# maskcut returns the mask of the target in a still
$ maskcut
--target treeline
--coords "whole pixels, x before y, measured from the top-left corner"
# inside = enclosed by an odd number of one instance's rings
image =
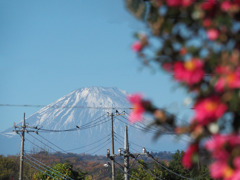
[[[132,177],[130,177],[131,180],[136,179],[136,178],[142,180],[154,180],[158,179],[165,180],[183,180],[187,179],[202,180],[211,180],[209,173],[208,166],[199,162],[198,166],[195,166],[190,169],[185,169],[182,164],[181,161],[183,155],[183,151],[178,151],[172,156],[172,160],[168,162],[169,161],[162,161],[156,158],[153,159],[156,160],[152,163],[147,163],[141,160],[138,161],[138,166],[132,169],[131,169],[129,173]]]
[[[183,152],[178,151],[174,154],[168,152],[152,153],[154,160],[148,157],[141,156],[135,158],[131,158],[130,163],[130,169],[129,174],[131,179],[137,178],[142,180],[146,179],[147,180],[155,179],[159,178],[168,180],[171,179],[185,179],[181,177],[185,177],[199,179],[210,179],[208,172],[208,168],[200,163],[198,167],[194,167],[189,170],[184,169],[181,163],[181,159]],[[62,173],[62,174],[67,173],[67,175],[73,179],[80,180],[96,180],[100,179],[111,180],[111,167],[104,167],[103,165],[110,161],[104,156],[95,156],[84,154],[74,154],[70,153],[66,154],[58,152],[53,154],[46,152],[41,152],[34,154],[29,154],[25,157],[31,157],[41,162]],[[19,171],[19,156],[9,156],[5,157],[0,155],[0,180],[17,180]],[[25,180],[32,179],[36,180],[39,179],[47,179],[47,177],[46,173],[51,177],[49,179],[54,179],[55,174],[48,172],[43,173],[45,171],[43,168],[41,172],[24,162],[24,171],[23,175]],[[116,161],[120,164],[116,164],[116,180],[123,179],[123,175],[124,176],[122,167],[118,165],[123,163],[123,158],[117,158]],[[58,180],[62,178],[57,177]]]

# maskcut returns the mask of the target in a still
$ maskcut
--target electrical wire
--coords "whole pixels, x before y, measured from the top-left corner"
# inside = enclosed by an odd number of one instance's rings
[[[140,123],[140,122],[134,124],[137,126],[138,126],[139,130],[140,129],[146,130],[147,127],[145,125],[141,124]],[[127,119],[127,121],[130,126],[129,119],[129,115],[126,111],[125,113],[127,116],[128,117],[122,116],[120,117],[124,118],[126,121]],[[148,128],[154,131],[156,131],[155,127],[154,129],[152,128]],[[143,120],[145,120],[144,117]],[[134,127],[135,127],[135,126],[134,125]]]
[[[152,131],[146,131],[146,129],[145,128],[137,127],[131,124],[127,123],[120,119],[116,117],[114,118],[123,123],[124,123],[124,124],[134,128],[135,129],[136,129],[142,132],[143,131],[147,132],[145,133],[150,133],[154,134],[157,132],[150,130]],[[173,133],[169,133],[163,132],[165,134],[171,134]]]
[[[64,177],[59,175],[56,173],[52,171],[51,171],[43,166],[37,163],[26,156],[24,157],[29,161],[42,168],[50,173],[52,173],[61,178],[66,179]]]
[[[25,137],[25,140],[29,141],[30,143],[36,146],[44,151],[45,151],[47,150],[43,148],[34,143],[30,140]]]
[[[101,120],[99,120],[98,119],[103,117],[104,116],[105,116],[104,114],[103,116],[99,117],[98,118],[92,121],[81,126],[76,126],[76,128],[67,129],[63,130],[59,130],[47,129],[40,128],[39,131],[44,132],[44,131],[47,132],[65,132],[74,131],[78,131],[80,130],[92,128],[107,122],[108,120],[109,122],[109,119],[105,120],[107,119],[105,118]],[[96,122],[94,123],[93,123],[95,120]],[[96,120],[97,120],[98,120],[97,122]],[[104,120],[106,121],[103,121]],[[91,124],[92,123],[94,124]]]
[[[147,157],[149,157],[155,162],[162,167],[171,173],[174,174],[179,177],[190,180],[194,180],[191,178],[189,178],[179,174],[171,170],[163,165],[159,162],[151,155],[149,156]]]
[[[43,139],[57,148],[66,153],[69,153],[58,146],[48,140],[39,134],[37,135],[39,136]]]
[[[113,139],[117,142],[119,142],[117,143],[121,146],[124,144],[121,142],[116,138],[117,139]],[[115,136],[114,135],[114,137],[115,137]]]
[[[91,126],[93,122],[98,123],[96,122],[101,121],[101,117],[102,119],[105,115],[106,117],[106,114],[103,114],[103,115],[97,118],[92,121],[85,124],[80,127],[83,128],[86,126],[87,128],[90,124]],[[105,119],[105,118],[104,117],[104,119]],[[100,119],[100,120],[99,121],[99,119]]]
[[[60,174],[64,177],[71,179],[73,178],[71,178],[66,175],[65,175],[58,171],[46,165],[40,161],[33,157],[27,154],[25,154],[26,156],[36,161],[46,167],[52,170],[53,171],[54,171]]]
[[[148,131],[150,130],[146,131],[146,127],[140,128],[136,127],[131,124],[125,122],[117,118],[115,118],[125,124],[130,126],[136,129],[147,132],[155,134],[160,132],[159,130],[155,129],[155,128],[150,131]],[[180,139],[186,142],[189,142],[189,140],[185,140],[187,139],[182,136],[175,135],[177,134],[173,131],[171,132],[167,132],[163,131],[161,133],[165,135],[171,135],[176,136],[182,138]],[[126,117],[122,116],[122,117],[126,119]],[[158,151],[157,149],[156,151]]]
[[[40,165],[35,162],[34,162],[26,157],[24,160],[25,163],[29,164],[30,163],[34,163],[30,165],[32,165],[33,166],[38,170],[45,174],[46,174],[54,179],[57,179],[55,178],[50,174],[46,172],[47,171],[49,172],[54,174],[61,178],[64,178],[62,176],[58,176],[58,175],[46,169]],[[45,170],[47,170],[45,171],[44,171],[41,169],[39,168],[43,168]],[[34,166],[37,165],[39,167]]]
[[[154,134],[160,132],[163,134],[169,134],[173,135],[171,134],[175,135],[174,131],[166,132],[167,131],[162,131],[162,132],[158,129],[157,128],[147,127],[147,126],[143,124],[138,124],[142,122],[139,122],[135,124],[136,126],[134,126],[129,123],[128,124],[134,128],[136,128],[140,130],[142,130],[146,132],[152,133]],[[127,120],[128,122],[129,120],[129,115],[130,114],[126,113],[128,116],[128,118],[127,118],[124,116],[121,117]],[[144,117],[143,120],[145,120]],[[139,127],[136,127],[137,125]]]
[[[132,178],[137,180],[141,180],[131,175],[123,170],[119,167],[116,168],[120,169],[124,174],[126,174]],[[122,167],[122,165],[115,161],[115,163]]]
[[[80,149],[90,146],[96,144],[100,142],[111,135],[112,134],[110,134],[106,136],[101,139],[98,140],[93,142],[94,143],[89,144],[85,146],[82,146],[80,147],[67,150],[65,151],[69,152]]]
[[[124,141],[122,139],[124,139],[122,136],[119,135],[114,132],[114,137],[116,137],[116,139],[117,139],[122,142],[120,144],[124,144]],[[138,152],[136,149],[134,149],[132,146],[130,146],[130,149],[132,149],[133,151]],[[119,138],[117,136],[121,137]],[[120,138],[122,138],[121,140]],[[118,142],[119,143],[119,142]],[[142,148],[142,147],[141,148]]]
[[[131,168],[131,166],[132,168],[134,164],[137,160],[137,159],[140,155],[141,154],[137,154],[136,157],[135,157],[133,162],[129,168],[130,170]]]
[[[52,178],[58,180],[49,174],[45,172],[33,165],[26,161],[23,161],[26,163],[37,170],[51,177]]]
[[[90,154],[95,155],[95,153],[99,151],[101,149],[108,145],[110,142],[110,137],[109,140],[102,146],[95,151]]]
[[[80,126],[80,130],[92,128],[105,123],[111,120],[108,118],[107,120],[106,118],[102,120],[93,124],[86,126],[82,128]],[[104,121],[103,122],[103,120],[104,120]]]
[[[121,140],[125,138],[120,135],[115,133],[116,137],[117,139],[118,137],[117,136],[118,136],[120,137],[118,138],[122,138],[120,139],[119,140],[123,143],[125,141]],[[139,151],[137,150],[131,146],[130,145],[130,149],[134,150],[136,153]],[[131,141],[129,141],[129,144],[136,144]],[[139,145],[137,146],[140,147],[141,149],[144,147]],[[149,148],[148,148],[148,149],[152,150]]]
[[[0,104],[0,107],[25,107],[42,108],[47,108],[62,109],[60,108],[65,109],[73,109],[77,108],[84,109],[134,109],[131,107],[101,107],[85,106],[65,106],[49,105],[39,105],[23,104]]]
[[[42,132],[65,132],[78,131],[79,129],[78,128],[74,128],[62,130],[58,130],[46,129],[41,128],[37,131]]]
[[[121,122],[125,124],[126,125],[130,126],[134,128],[142,131],[143,129],[144,131],[144,129],[133,126],[133,125],[126,122],[125,122],[117,117],[114,118]]]
[[[29,133],[29,135],[44,145],[48,147],[54,151],[57,152],[57,150],[48,145],[37,138]]]
[[[96,150],[96,148],[100,147],[97,145],[98,146],[88,149],[87,152],[88,152],[92,150]],[[102,144],[107,143],[109,142],[111,138],[109,137],[107,140],[102,143]]]
[[[138,162],[138,160],[135,161],[140,165],[141,170],[142,169],[143,169],[143,170],[157,179],[162,180],[162,179],[154,175],[154,174],[143,167],[142,166],[142,164]],[[135,158],[134,157],[134,159],[135,159]]]

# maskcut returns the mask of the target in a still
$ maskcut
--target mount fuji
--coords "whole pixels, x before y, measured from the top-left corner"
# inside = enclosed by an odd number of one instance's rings
[[[78,89],[50,104],[44,107],[30,116],[26,118],[26,122],[28,131],[25,135],[25,150],[31,152],[38,152],[44,150],[50,152],[60,151],[64,153],[80,153],[104,155],[107,149],[111,149],[111,119],[110,114],[113,113],[115,148],[115,154],[118,148],[123,148],[124,135],[124,131],[126,124],[128,127],[130,150],[134,153],[141,152],[142,147],[146,147],[147,150],[152,151],[174,151],[178,149],[184,149],[187,143],[184,141],[177,141],[175,137],[171,135],[163,135],[156,141],[152,142],[153,130],[148,132],[143,131],[145,124],[141,123],[131,124],[128,121],[128,116],[131,106],[126,99],[127,93],[126,91],[116,88],[92,87]],[[15,131],[13,133],[14,127],[11,127],[0,133],[0,143],[2,147],[0,149],[0,154],[17,154],[20,150],[20,137]],[[21,126],[23,122],[19,122],[15,126]]]

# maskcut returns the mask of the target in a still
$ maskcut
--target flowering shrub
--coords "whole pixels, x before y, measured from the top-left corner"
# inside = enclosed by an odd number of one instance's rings
[[[132,123],[134,123],[138,121],[142,120],[143,116],[144,111],[145,113],[145,108],[143,106],[142,97],[143,96],[139,94],[135,94],[128,97],[129,102],[133,104],[133,106],[134,110],[131,113],[129,118]]]
[[[182,159],[182,163],[186,168],[190,168],[200,160],[200,151],[207,150],[210,157],[210,173],[213,178],[230,180],[231,179],[240,179],[240,112],[240,18],[240,0],[150,0],[146,1],[138,0],[126,0],[126,4],[129,11],[140,20],[147,24],[150,31],[148,35],[141,33],[137,35],[138,40],[132,47],[145,64],[160,64],[163,70],[172,74],[173,80],[178,82],[190,92],[194,103],[193,108],[194,114],[188,126],[176,126],[175,119],[173,115],[168,114],[165,110],[157,108],[150,102],[137,95],[129,99],[137,108],[133,110],[129,120],[132,122],[140,121],[144,112],[152,113],[155,118],[155,125],[171,127],[172,132],[179,134],[187,133],[191,136],[192,140]],[[162,43],[162,47],[156,47],[150,42],[154,39]],[[144,50],[148,48],[155,49],[154,55]]]
[[[194,84],[198,83],[202,80],[204,76],[203,65],[202,61],[198,59],[194,59],[184,62],[175,62],[174,67],[174,78],[179,81],[182,82],[184,82],[190,86]]]

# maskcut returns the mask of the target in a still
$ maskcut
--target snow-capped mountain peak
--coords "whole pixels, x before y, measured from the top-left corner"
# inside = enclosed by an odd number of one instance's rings
[[[118,144],[116,144],[116,148],[123,146],[123,140],[125,125],[129,125],[129,136],[134,142],[146,147],[150,146],[153,134],[145,134],[138,126],[138,124],[128,124],[127,115],[130,111],[130,105],[126,98],[127,94],[126,91],[116,88],[94,87],[87,87],[75,90],[43,108],[32,115],[26,118],[26,122],[31,126],[37,126],[39,129],[38,133],[55,143],[63,149],[71,149],[80,146],[87,146],[93,142],[97,141],[102,138],[107,138],[106,145],[97,152],[97,154],[104,154],[107,148],[111,148],[110,139],[111,127],[110,116],[107,114],[118,110],[119,112],[126,111],[126,116],[118,116],[114,117],[114,135],[118,136]],[[4,140],[4,143],[10,143],[9,137],[12,135],[13,128],[10,128],[2,133],[9,140]],[[0,152],[0,154],[5,152],[10,153],[8,148],[11,147],[6,145]],[[87,148],[83,148],[80,152],[75,152],[78,153],[85,152],[90,153]],[[35,145],[30,143],[26,146],[30,149]],[[17,148],[10,148],[16,153],[20,150]],[[74,129],[74,131],[68,132],[70,131],[64,132],[68,129]],[[12,136],[12,140],[14,138],[19,138],[19,136]],[[4,139],[2,135],[0,141]],[[17,125],[21,125],[20,121]],[[51,131],[43,131],[47,129]]]

